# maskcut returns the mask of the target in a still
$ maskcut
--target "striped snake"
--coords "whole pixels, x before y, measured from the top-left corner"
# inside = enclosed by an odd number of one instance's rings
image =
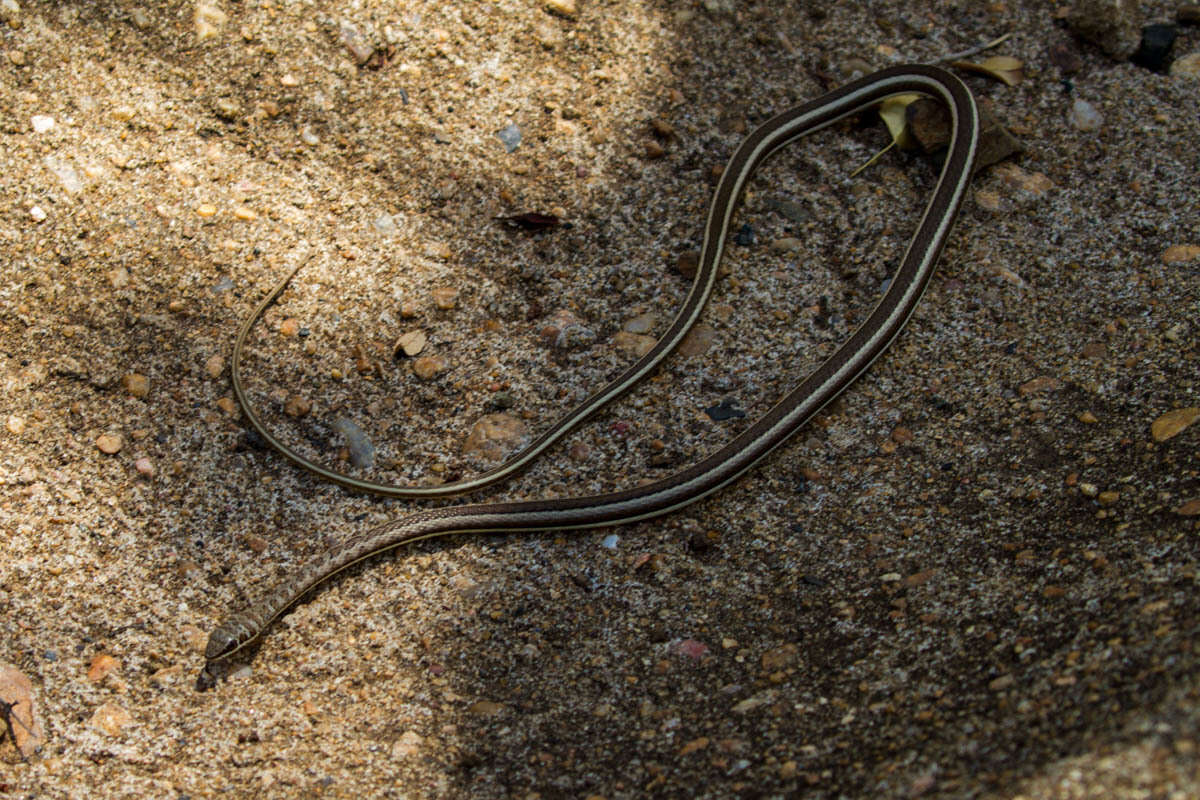
[[[856,80],[813,101],[782,112],[753,131],[733,154],[718,184],[706,222],[700,260],[691,290],[668,330],[644,356],[504,464],[473,478],[433,487],[396,487],[358,479],[321,467],[279,441],[254,413],[242,386],[240,371],[243,345],[251,327],[297,272],[299,264],[268,294],[239,330],[230,367],[235,394],[250,423],[270,444],[294,462],[327,479],[354,489],[400,497],[425,498],[475,490],[519,471],[593,413],[634,386],[676,348],[700,316],[713,288],[735,208],[750,176],[766,157],[790,142],[899,93],[921,93],[946,104],[952,118],[952,137],[939,180],[895,275],[870,315],[840,348],[768,412],[723,447],[687,469],[633,489],[588,496],[546,500],[459,505],[420,511],[379,525],[336,546],[220,624],[209,637],[199,687],[211,686],[233,655],[259,640],[272,623],[307,593],[354,564],[402,545],[447,534],[589,528],[625,524],[662,515],[699,501],[731,482],[775,449],[864,372],[902,329],[926,288],[969,183],[975,159],[979,124],[976,104],[965,84],[945,70],[925,64],[893,67]]]

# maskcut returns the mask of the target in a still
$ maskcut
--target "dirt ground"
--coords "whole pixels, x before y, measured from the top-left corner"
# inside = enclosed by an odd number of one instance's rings
[[[789,797],[1200,798],[1200,458],[1197,326],[1200,318],[1200,81],[1193,70],[1151,71],[1077,39],[1053,4],[1034,2],[865,3],[588,0],[87,2],[0,0],[0,698],[15,705],[0,750],[0,797],[333,797],[484,798]],[[248,433],[229,386],[229,355],[239,322],[298,258],[306,265],[251,335],[246,368],[252,400],[278,436],[324,464],[375,480],[417,485],[473,475],[488,464],[468,436],[486,414],[527,440],[616,373],[670,318],[689,287],[678,261],[697,246],[715,177],[739,141],[772,113],[821,94],[864,68],[937,60],[1011,32],[990,52],[1024,62],[1018,85],[959,72],[1025,150],[978,173],[934,282],[908,328],[865,377],[781,450],[726,490],[673,516],[612,530],[444,538],[371,560],[334,581],[275,625],[252,658],[209,692],[195,691],[208,631],[259,591],[348,536],[422,505],[349,492],[297,468]],[[901,255],[937,173],[937,157],[895,149],[852,177],[890,138],[868,113],[788,148],[760,170],[739,213],[727,270],[689,348],[520,476],[470,499],[561,497],[633,485],[694,463],[763,413],[863,319]],[[375,449],[373,467],[355,467],[337,419],[350,420]],[[553,213],[569,224],[529,233],[494,218]],[[28,741],[19,676],[29,680],[41,748]],[[1200,27],[1180,26],[1174,56],[1200,53]],[[418,330],[427,340],[417,359],[393,355],[397,339]],[[1176,4],[1143,3],[1144,23],[1173,21]]]

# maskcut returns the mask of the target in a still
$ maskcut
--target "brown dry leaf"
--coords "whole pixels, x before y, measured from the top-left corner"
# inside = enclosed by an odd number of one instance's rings
[[[1004,83],[1009,86],[1015,86],[1023,80],[1023,62],[1010,56],[992,56],[979,63],[960,61],[951,62],[951,66],[991,77]]]

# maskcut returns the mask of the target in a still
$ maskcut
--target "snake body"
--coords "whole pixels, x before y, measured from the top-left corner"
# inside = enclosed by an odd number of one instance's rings
[[[206,676],[235,654],[258,640],[273,622],[308,592],[358,562],[394,548],[431,537],[470,532],[503,532],[588,528],[629,523],[665,514],[700,500],[728,484],[787,440],[794,432],[856,379],[887,347],[904,326],[928,284],[971,177],[978,139],[978,112],[972,94],[958,78],[936,66],[912,65],[890,68],[856,80],[820,98],[780,113],[754,130],[734,152],[718,184],[706,222],[703,246],[693,286],[668,330],[644,356],[506,463],[472,479],[434,487],[397,487],[369,482],[328,470],[284,445],[264,426],[249,404],[240,380],[241,351],[248,332],[262,312],[283,290],[299,265],[268,294],[239,331],[231,364],[235,392],[249,421],[267,441],[294,462],[324,477],[355,489],[402,497],[428,497],[472,490],[494,482],[521,469],[595,411],[628,390],[670,354],[696,322],[711,293],[735,208],[749,178],[765,158],[786,144],[899,93],[921,93],[942,101],[951,112],[952,136],[939,180],[895,275],[871,314],[840,348],[768,412],[722,448],[683,471],[633,489],[574,498],[460,505],[421,511],[381,524],[336,546],[217,626],[206,645]]]

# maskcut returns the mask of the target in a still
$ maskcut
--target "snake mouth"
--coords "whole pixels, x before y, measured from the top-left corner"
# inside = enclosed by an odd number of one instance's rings
[[[215,687],[218,679],[216,674],[206,665],[201,671],[197,677],[194,689],[198,692],[205,692]]]

